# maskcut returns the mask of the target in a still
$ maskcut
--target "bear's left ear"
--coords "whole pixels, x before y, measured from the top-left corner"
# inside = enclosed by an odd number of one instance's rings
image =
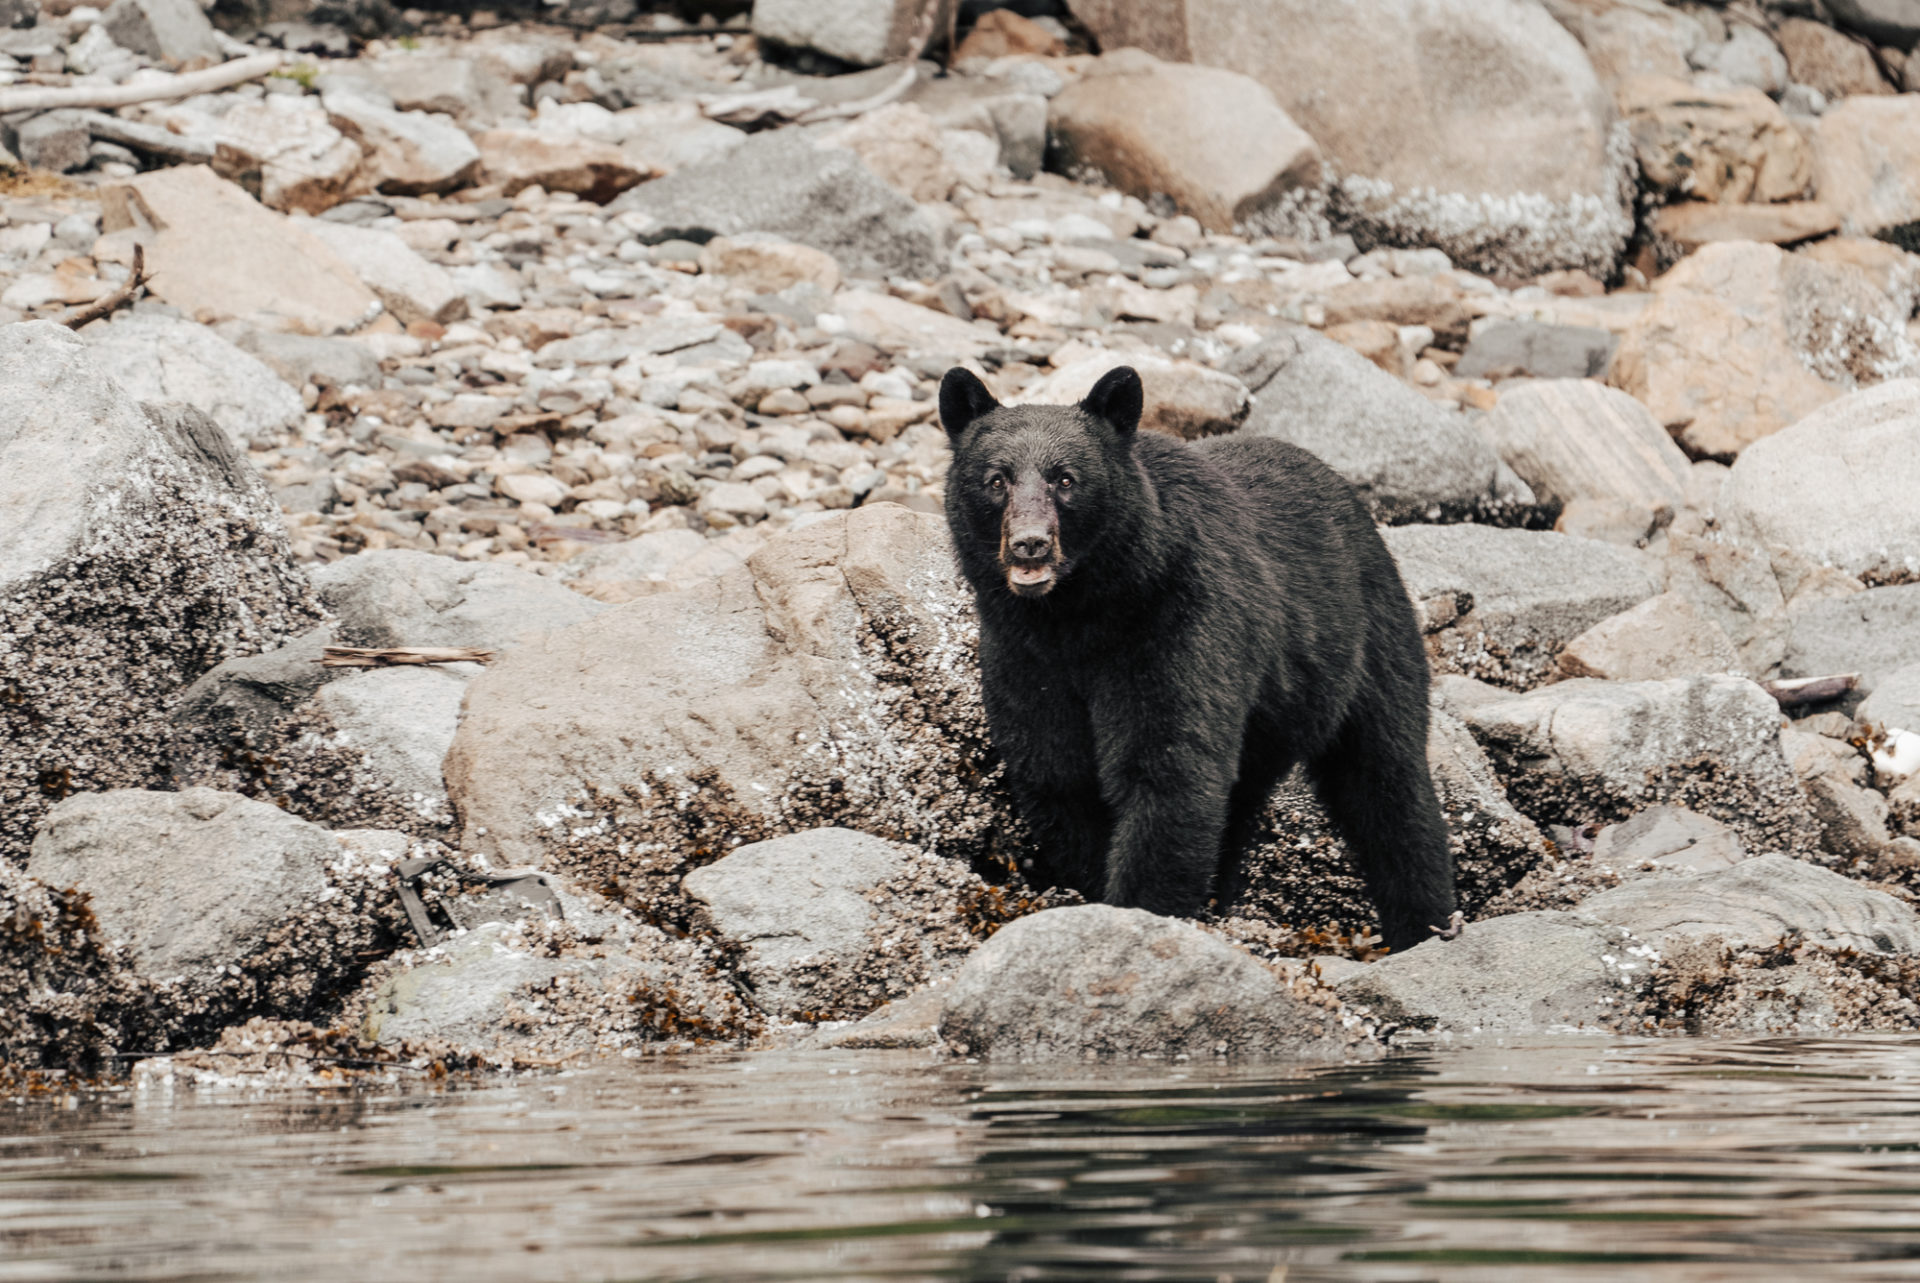
[[[1137,430],[1143,411],[1143,387],[1137,371],[1130,366],[1120,366],[1102,376],[1081,403],[1081,408],[1109,423],[1119,435],[1126,436]]]
[[[943,378],[939,392],[939,409],[943,425],[952,443],[957,445],[962,434],[973,421],[999,407],[999,403],[980,379],[964,367],[951,367]]]

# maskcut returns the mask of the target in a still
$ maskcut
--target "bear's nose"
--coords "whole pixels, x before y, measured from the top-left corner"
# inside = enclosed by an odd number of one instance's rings
[[[1016,534],[1009,542],[1010,549],[1014,556],[1022,560],[1039,560],[1045,558],[1051,550],[1052,542],[1050,535],[1043,531],[1031,531]]]

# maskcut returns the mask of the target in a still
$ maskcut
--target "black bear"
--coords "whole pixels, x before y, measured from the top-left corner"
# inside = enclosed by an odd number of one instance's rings
[[[1038,883],[1076,888],[1090,900],[1190,916],[1214,898],[1222,909],[1238,890],[1241,855],[1256,833],[1271,790],[1296,763],[1305,767],[1364,878],[1391,949],[1457,930],[1452,853],[1426,760],[1429,672],[1415,616],[1391,556],[1351,486],[1313,455],[1279,440],[1229,435],[1191,444],[1139,428],[1144,396],[1138,373],[1124,366],[1106,374],[1078,406],[1002,407],[974,374],[955,367],[940,385],[940,412],[954,451],[944,500],[959,562],[977,597],[984,696],[991,735],[1035,844],[1033,872]]]

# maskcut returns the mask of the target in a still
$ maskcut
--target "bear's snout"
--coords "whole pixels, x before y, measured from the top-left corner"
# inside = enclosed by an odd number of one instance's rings
[[[1054,584],[1059,560],[1057,512],[1044,484],[1018,484],[1010,496],[1004,513],[1002,526],[1001,559],[1010,589],[1019,596],[1044,595]]]

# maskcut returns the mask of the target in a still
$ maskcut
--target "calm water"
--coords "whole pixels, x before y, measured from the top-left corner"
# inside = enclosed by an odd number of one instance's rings
[[[1920,1038],[1745,1043],[1561,1041],[1429,1051],[1362,1068],[1131,1066],[1033,1069],[932,1063],[922,1053],[768,1054],[652,1060],[496,1085],[351,1093],[142,1093],[0,1107],[0,1280],[227,1280],[946,1279],[1255,1280],[1920,1278]]]

